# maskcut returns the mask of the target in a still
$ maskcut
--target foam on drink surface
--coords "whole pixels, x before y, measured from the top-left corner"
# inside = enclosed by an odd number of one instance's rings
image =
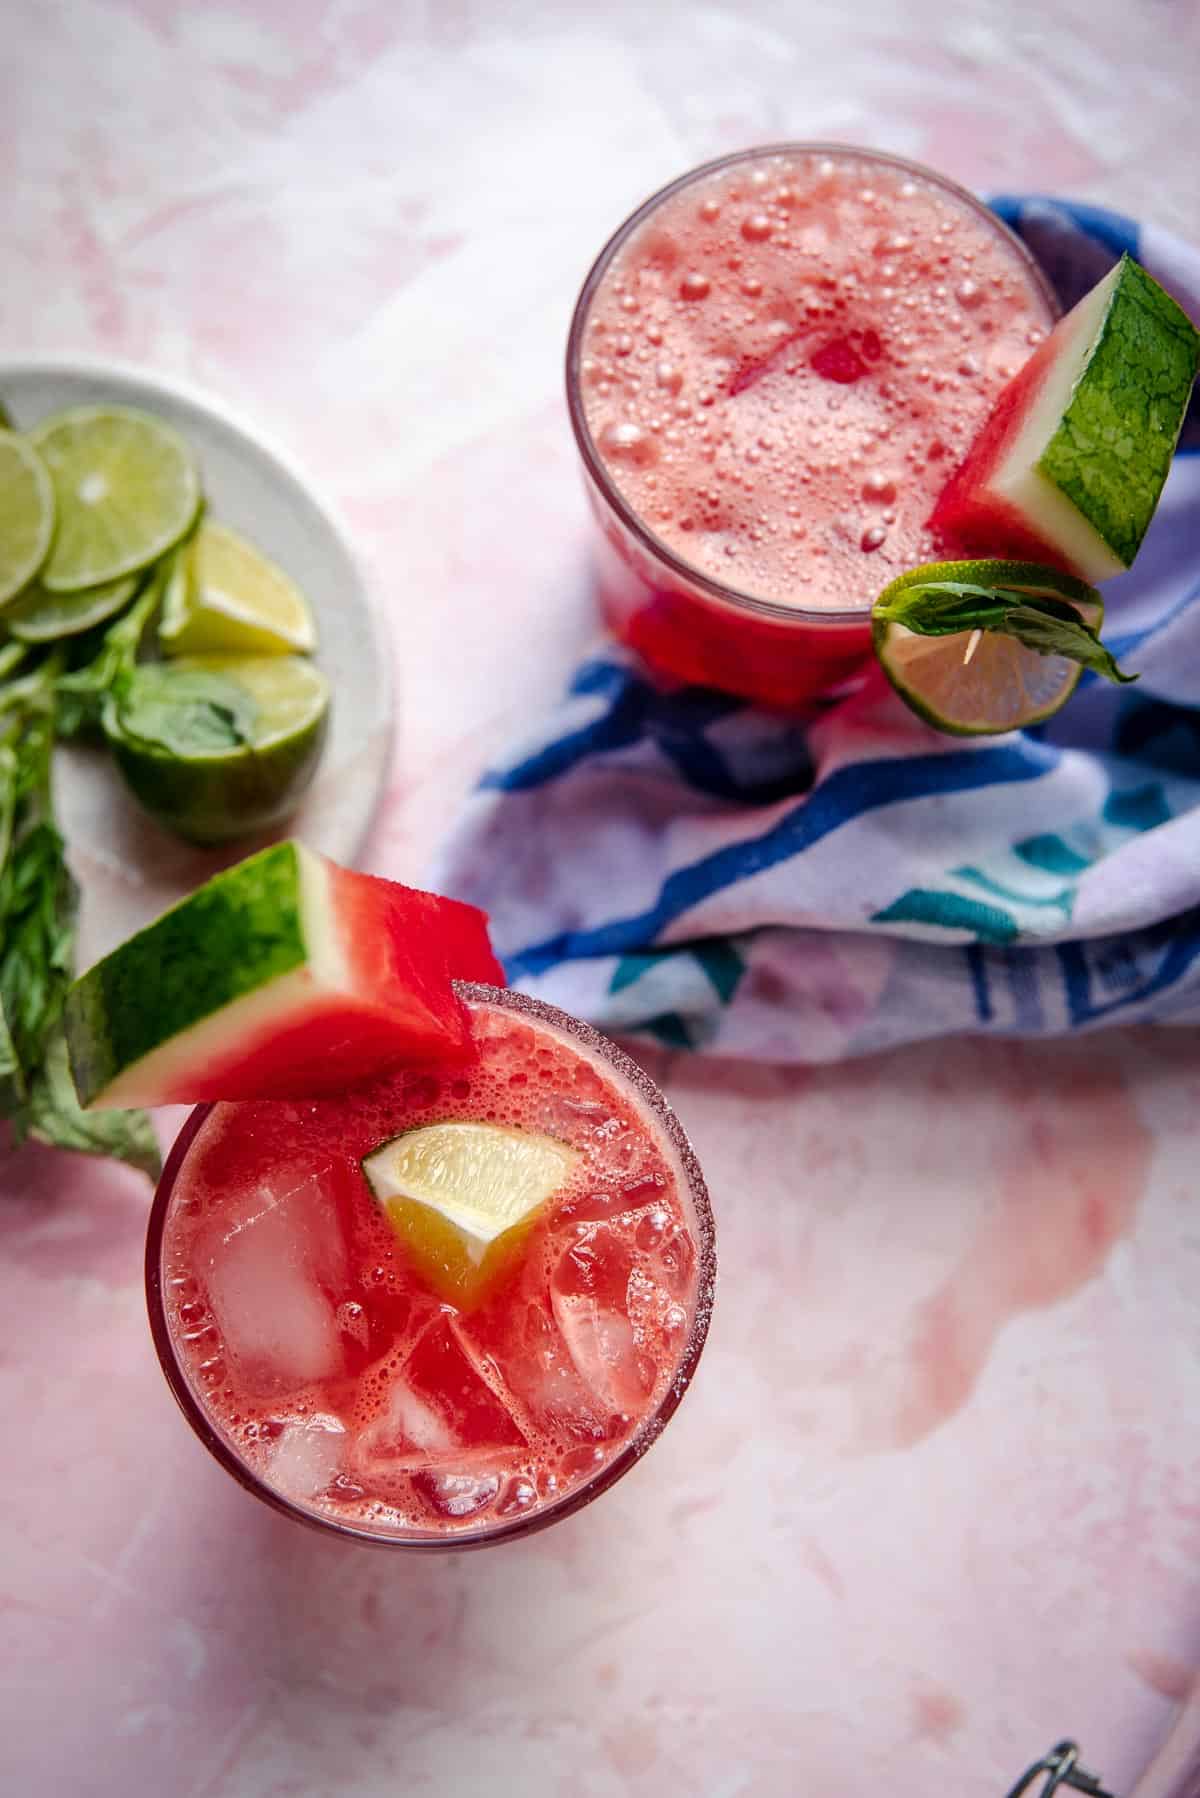
[[[356,1089],[341,1101],[217,1105],[198,1133],[176,1182],[164,1232],[163,1268],[168,1320],[181,1362],[210,1419],[252,1469],[291,1500],[335,1519],[385,1530],[453,1530],[520,1515],[556,1501],[611,1460],[668,1394],[701,1295],[696,1228],[672,1149],[629,1091],[578,1045],[509,1011],[480,1005],[471,1010],[479,1061],[465,1069],[411,1068]],[[464,1313],[439,1299],[415,1274],[361,1172],[360,1159],[396,1132],[448,1118],[475,1119],[556,1137],[581,1152],[571,1176],[535,1224],[519,1267],[478,1309]]]
[[[935,500],[998,394],[1053,323],[1043,290],[1009,238],[953,193],[904,169],[853,155],[776,154],[703,176],[666,198],[619,249],[600,282],[586,321],[579,375],[588,428],[615,485],[653,534],[696,570],[744,595],[810,610],[866,608],[894,575],[940,552],[925,526]]]

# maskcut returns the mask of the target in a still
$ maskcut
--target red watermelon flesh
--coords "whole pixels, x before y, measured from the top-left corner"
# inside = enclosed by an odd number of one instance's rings
[[[503,985],[505,976],[488,942],[486,915],[472,907],[338,866],[297,843],[282,843],[229,868],[105,958],[74,984],[68,999],[65,1026],[80,1103],[102,1107],[259,1098],[298,1099],[322,1096],[408,1060],[465,1060],[472,1055],[466,1012],[451,983],[459,979]]]

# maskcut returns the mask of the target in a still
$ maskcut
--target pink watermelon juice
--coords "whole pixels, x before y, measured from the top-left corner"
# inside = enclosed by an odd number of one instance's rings
[[[828,689],[855,669],[870,649],[868,610],[883,587],[903,570],[953,550],[927,527],[935,502],[1002,388],[1053,326],[1057,303],[1029,254],[999,219],[964,191],[928,171],[883,155],[834,146],[786,147],[745,153],[698,169],[651,198],[616,234],[593,267],[577,305],[568,351],[568,397],[593,509],[601,529],[598,569],[601,604],[612,628],[667,673],[786,706]]]
[[[224,1103],[198,1109],[177,1145],[156,1199],[146,1258],[151,1320],[164,1370],[187,1417],[219,1459],[247,1486],[292,1514],[376,1541],[462,1547],[518,1533],[574,1508],[628,1468],[656,1436],[686,1388],[704,1342],[714,1279],[712,1218],[699,1169],[674,1116],[648,1077],[589,1028],[526,997],[486,987],[464,987],[477,1059],[462,1066],[431,1062],[379,1077],[334,1100]],[[444,1119],[485,1121],[561,1143],[576,1153],[571,1173],[525,1236],[515,1263],[473,1309],[445,1301],[420,1275],[365,1179],[361,1163],[382,1141]]]

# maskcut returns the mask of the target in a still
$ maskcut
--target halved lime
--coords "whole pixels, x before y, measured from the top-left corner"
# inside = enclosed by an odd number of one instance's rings
[[[540,1210],[567,1181],[579,1152],[550,1137],[472,1121],[446,1121],[408,1131],[382,1145],[363,1161],[364,1174],[416,1268],[439,1295],[464,1307],[479,1304],[509,1267]]]
[[[310,653],[316,646],[316,632],[306,599],[289,577],[244,538],[228,527],[204,521],[168,589],[159,635],[164,654],[173,655],[221,653],[266,654]]]
[[[169,831],[200,844],[223,842],[276,824],[293,810],[311,780],[321,753],[329,708],[329,685],[312,663],[301,657],[193,657],[138,665],[124,690],[107,701],[102,724],[118,766],[135,796]]]
[[[36,582],[11,603],[4,616],[4,622],[14,637],[29,643],[41,643],[78,635],[115,616],[132,598],[139,586],[139,577],[130,575],[100,586],[69,593],[52,592]]]
[[[55,530],[55,502],[53,485],[45,463],[27,440],[15,432],[0,428],[0,608],[19,594],[40,571],[50,552]]]
[[[1083,671],[1079,663],[1065,656],[1041,653],[1012,637],[989,630],[956,629],[945,634],[921,634],[904,624],[906,610],[913,617],[922,598],[942,584],[1065,602],[1095,631],[1103,621],[1103,603],[1097,591],[1078,579],[1038,565],[992,560],[928,564],[900,576],[883,591],[873,608],[872,623],[875,650],[890,683],[911,709],[938,729],[958,736],[999,734],[1036,724],[1056,713],[1071,696]]]
[[[200,502],[200,478],[194,455],[180,436],[157,418],[131,408],[84,407],[54,415],[30,434],[51,475],[58,511],[58,526],[51,554],[41,573],[42,586],[61,593],[94,587],[142,569],[168,551],[190,528]]]

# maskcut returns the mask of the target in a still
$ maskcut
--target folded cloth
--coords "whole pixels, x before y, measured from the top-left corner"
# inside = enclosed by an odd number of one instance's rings
[[[1141,680],[1119,689],[1087,673],[1068,706],[1045,726],[992,739],[958,740],[927,729],[876,677],[806,726],[705,689],[663,690],[629,653],[607,644],[579,669],[562,704],[503,764],[485,775],[431,875],[434,886],[491,912],[496,945],[514,983],[612,1031],[722,1055],[821,1063],[951,1032],[1044,1037],[1125,1022],[1200,1023],[1200,415],[1195,400],[1162,501],[1134,570],[1106,587],[1106,642]],[[1200,319],[1200,254],[1164,233],[1097,209],[1040,198],[1003,198],[993,203],[1038,257],[1068,307],[1128,249]]]

